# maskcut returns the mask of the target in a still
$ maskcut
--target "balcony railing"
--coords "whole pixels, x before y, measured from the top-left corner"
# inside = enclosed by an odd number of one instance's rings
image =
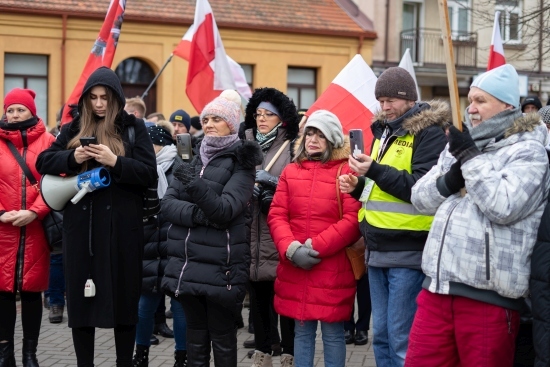
[[[420,66],[438,68],[445,67],[445,61],[446,55],[444,50],[443,39],[441,30],[437,29],[417,28],[418,29],[405,30],[401,32],[401,56],[409,47],[413,62]],[[458,68],[473,68],[477,67],[477,33],[459,32],[453,32],[452,36],[455,66]]]

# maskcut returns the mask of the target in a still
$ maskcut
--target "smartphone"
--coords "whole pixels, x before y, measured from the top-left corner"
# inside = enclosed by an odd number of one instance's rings
[[[80,140],[80,142],[83,147],[92,144],[98,144],[97,142],[97,138],[95,137],[81,137]]]
[[[191,135],[187,133],[182,133],[184,134],[178,134],[176,137],[177,149],[177,153],[180,158],[184,161],[188,161],[187,162],[191,161],[192,157],[192,148]]]
[[[360,129],[350,129],[349,132],[349,136],[350,140],[351,150],[353,157],[357,159],[357,155],[365,153],[364,152],[363,131]]]

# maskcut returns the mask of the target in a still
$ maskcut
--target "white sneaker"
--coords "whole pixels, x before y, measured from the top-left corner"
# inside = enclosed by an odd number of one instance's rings
[[[273,367],[272,362],[272,356],[269,354],[263,353],[257,350],[256,349],[252,357],[253,361],[252,367]]]
[[[281,357],[281,367],[294,367],[294,358],[292,355],[288,354],[282,354]]]

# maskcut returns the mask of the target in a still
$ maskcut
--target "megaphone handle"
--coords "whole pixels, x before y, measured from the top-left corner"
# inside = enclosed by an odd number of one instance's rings
[[[81,189],[79,191],[71,200],[71,201],[73,204],[77,204],[88,192],[91,192],[88,189],[88,184],[90,183],[85,183]]]

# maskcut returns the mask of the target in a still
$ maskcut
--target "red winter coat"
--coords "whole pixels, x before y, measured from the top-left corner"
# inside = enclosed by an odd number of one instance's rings
[[[37,124],[23,131],[8,131],[0,127],[0,212],[25,209],[33,211],[38,215],[37,219],[22,228],[0,222],[0,291],[14,292],[16,279],[19,284],[18,289],[31,292],[39,292],[48,288],[50,252],[42,227],[41,220],[48,214],[49,210],[38,191],[30,184],[16,160],[9,149],[6,141],[11,141],[25,160],[39,183],[41,176],[36,170],[35,166],[37,155],[50,146],[55,139],[51,134],[47,133],[43,122],[39,119]],[[22,272],[17,272],[17,257],[20,246],[22,259]],[[25,146],[22,135],[26,133],[27,137]],[[22,207],[23,200],[26,207]]]
[[[268,216],[268,223],[272,237],[279,252],[279,262],[275,284],[275,297],[274,302],[276,313],[302,321],[317,320],[328,322],[339,322],[348,320],[351,314],[356,290],[356,284],[350,263],[345,252],[345,247],[358,240],[360,235],[357,213],[361,203],[347,194],[341,194],[344,218],[340,219],[336,194],[337,172],[341,163],[345,162],[340,174],[347,174],[350,170],[347,161],[349,154],[349,144],[346,140],[346,145],[342,148],[334,150],[330,161],[324,164],[317,161],[303,161],[301,166],[296,163],[289,164],[282,173]],[[319,252],[320,263],[309,270],[296,267],[286,258],[286,251],[293,241],[305,242],[308,237],[312,239],[313,249]]]

